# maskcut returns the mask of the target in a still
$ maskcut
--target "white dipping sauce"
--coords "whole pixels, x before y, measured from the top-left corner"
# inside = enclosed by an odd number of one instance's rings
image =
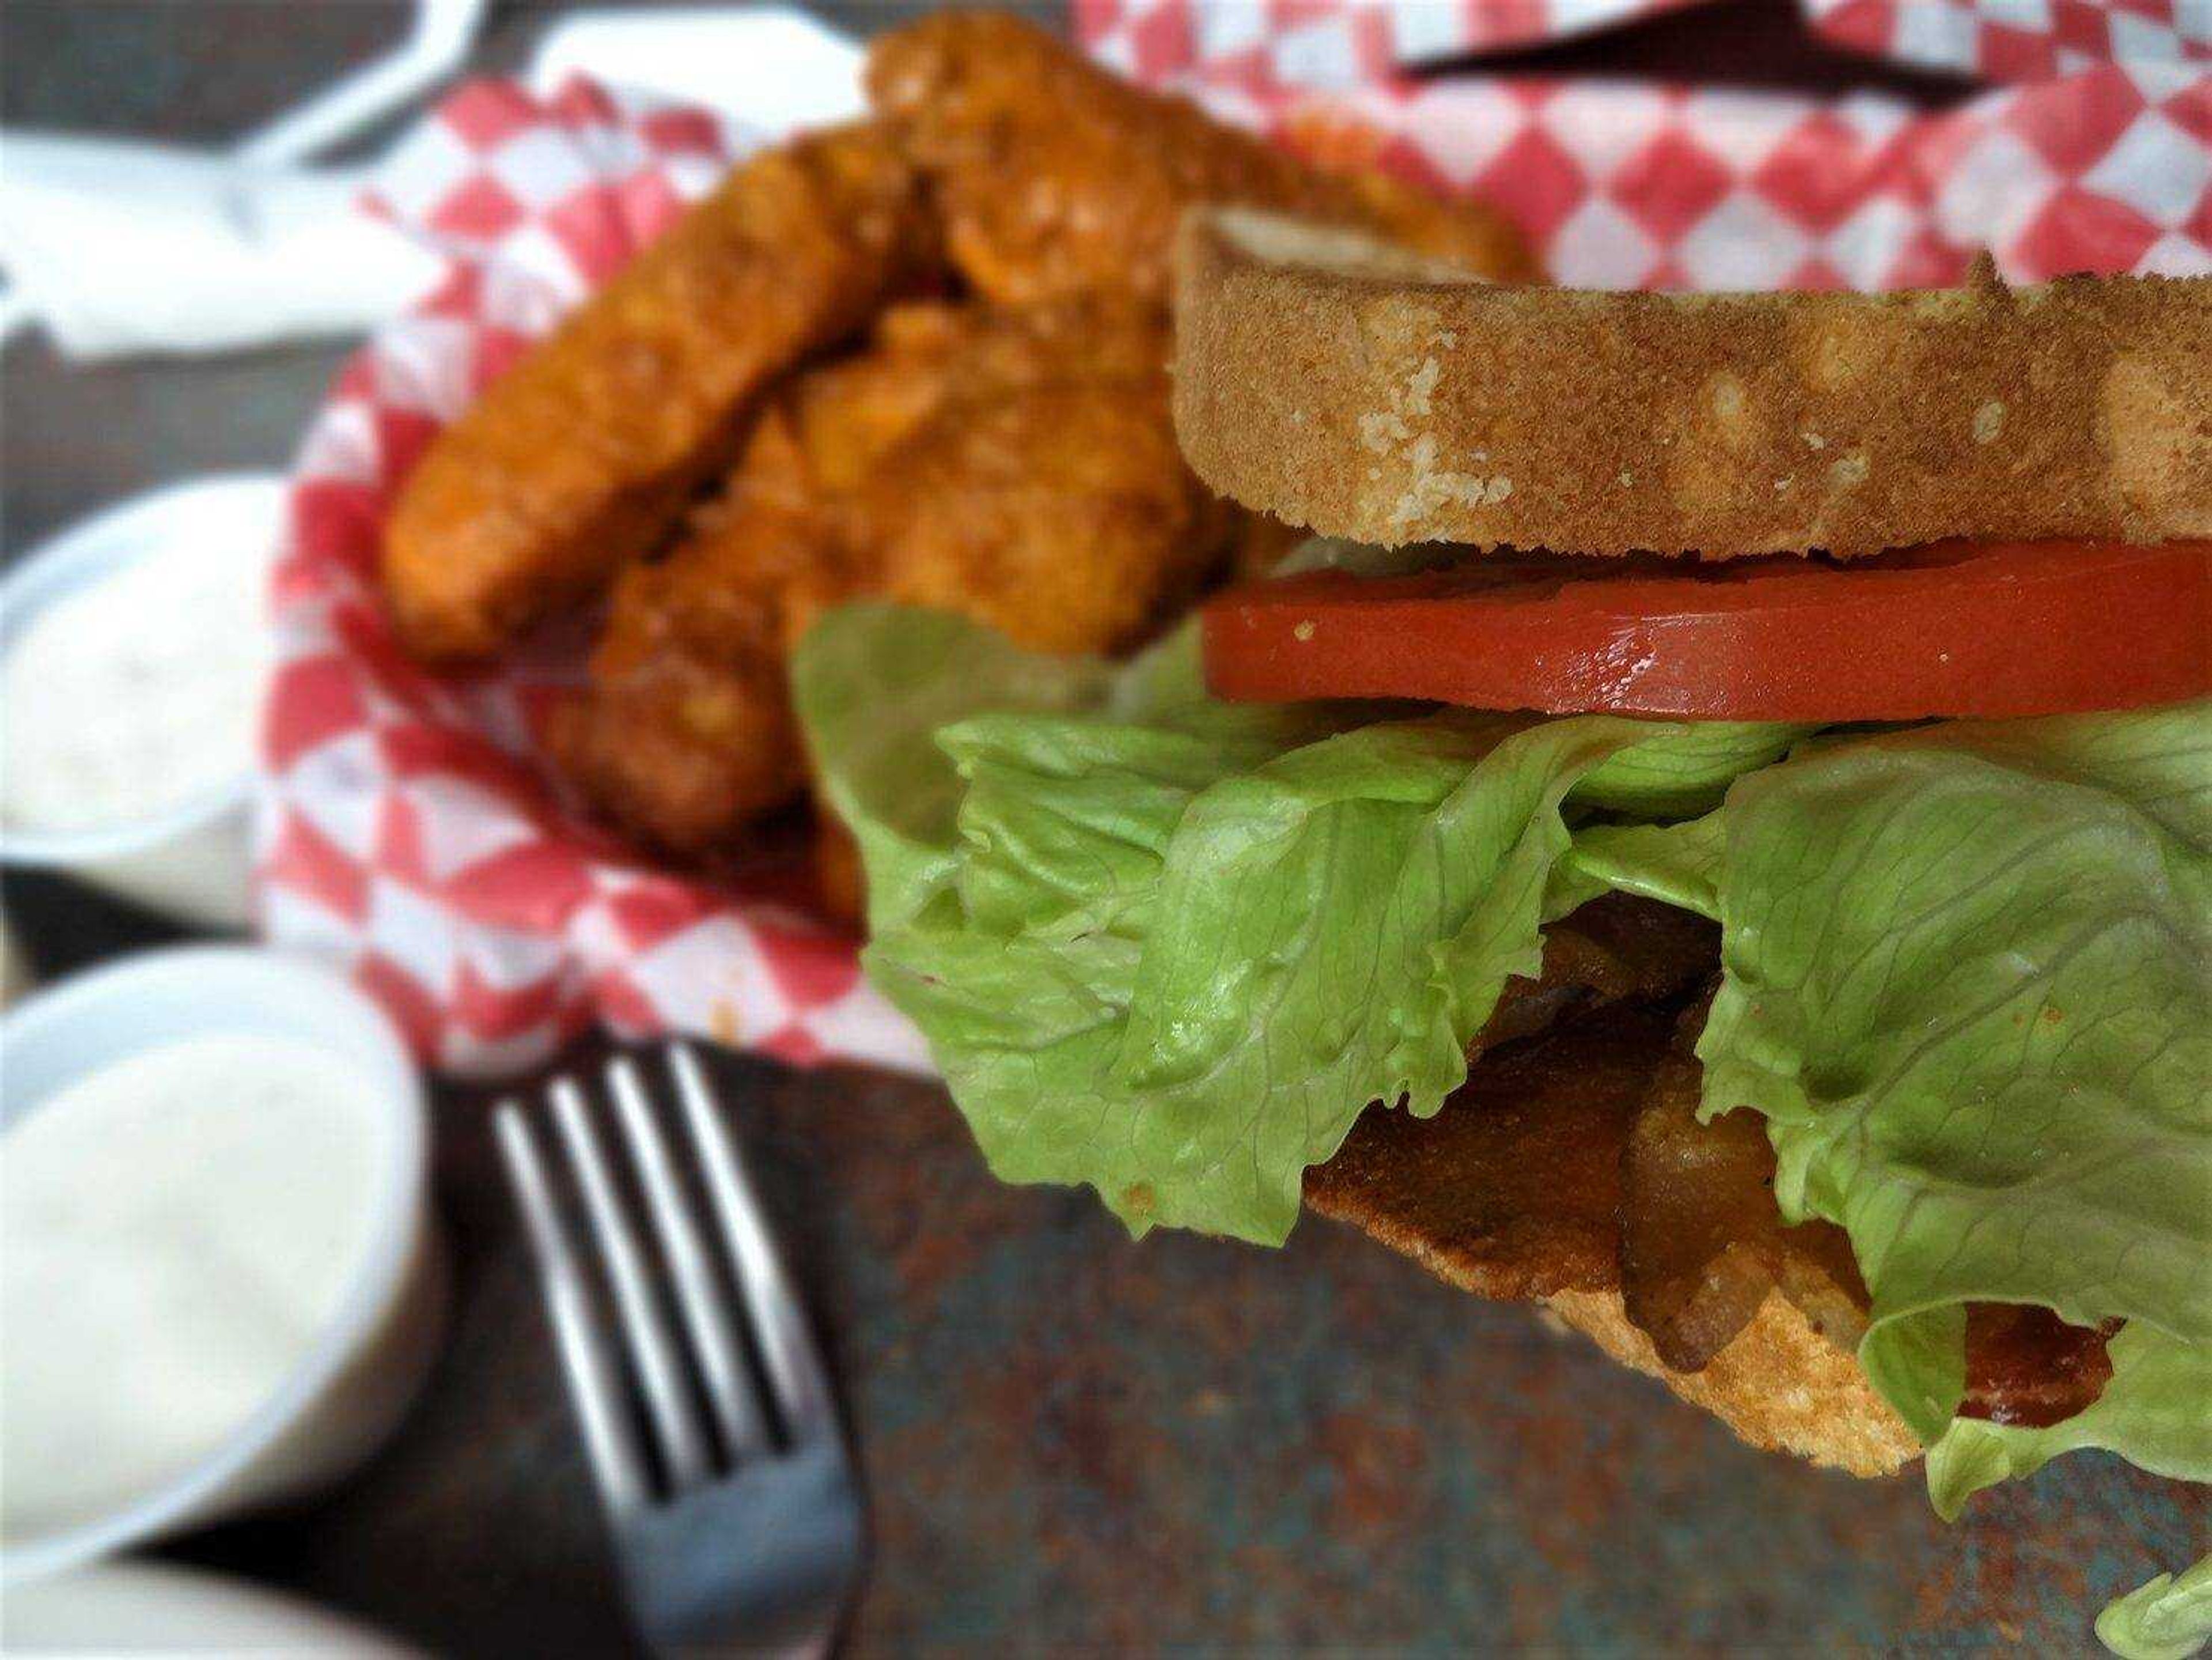
[[[348,1061],[295,1038],[235,1035],[189,1040],[120,1061],[80,1080],[19,1118],[0,1140],[0,1312],[6,1387],[0,1393],[0,1535],[15,1541],[84,1522],[154,1491],[213,1452],[282,1386],[324,1332],[367,1250],[384,1147],[374,1089]]]
[[[246,772],[252,764],[262,696],[272,663],[272,640],[264,618],[267,559],[230,546],[186,538],[156,548],[83,588],[62,595],[34,614],[0,663],[0,720],[4,720],[4,769],[0,769],[0,819],[24,830],[64,831],[124,825],[165,812]]]

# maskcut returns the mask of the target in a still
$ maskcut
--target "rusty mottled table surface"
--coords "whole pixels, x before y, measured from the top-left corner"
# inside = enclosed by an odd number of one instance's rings
[[[939,1648],[1546,1650],[1600,1653],[1810,1650],[2081,1651],[2102,1599],[2203,1550],[2212,1523],[2205,1496],[2083,1456],[1984,1499],[1956,1529],[1936,1522],[1913,1479],[1862,1484],[1745,1450],[1706,1420],[1513,1309],[1479,1305],[1348,1234],[1310,1223],[1281,1254],[1170,1236],[1133,1248],[1085,1195],[994,1184],[941,1093],[926,1085],[836,1071],[803,1075],[734,1057],[719,1067],[840,1365],[874,1501],[874,1569],[853,1636],[855,1652]],[[485,1131],[481,1098],[441,1092],[438,1194],[456,1252],[458,1295],[450,1343],[412,1420],[365,1471],[311,1505],[180,1541],[173,1554],[295,1589],[447,1654],[538,1656],[629,1652],[581,1467]],[[394,34],[392,4],[10,0],[0,14],[0,112],[8,122],[211,138],[263,117]],[[34,343],[11,349],[0,386],[7,550],[130,489],[217,466],[268,465],[285,455],[339,354],[312,348],[196,362],[68,368]],[[1736,0],[1537,58],[1544,66],[1833,88],[1877,74],[1803,42],[1781,0]],[[56,881],[10,880],[9,911],[47,975],[170,937],[150,921]],[[544,14],[505,8],[484,63],[516,62]],[[1882,84],[1927,100],[1956,95],[1940,82],[1888,76]],[[862,28],[889,12],[828,8]]]

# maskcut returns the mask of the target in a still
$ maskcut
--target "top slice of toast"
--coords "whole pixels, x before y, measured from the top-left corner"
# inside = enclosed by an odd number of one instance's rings
[[[1177,246],[1175,417],[1182,447],[1201,478],[1240,502],[1325,533],[1391,544],[1435,540],[1606,555],[1644,550],[1709,557],[1817,550],[1847,557],[1950,537],[2160,540],[2212,535],[2212,279],[2073,278],[2012,289],[1983,265],[1966,287],[1875,295],[1845,293],[1661,295],[1492,286],[1346,235],[1247,210],[1224,209],[1187,217]]]

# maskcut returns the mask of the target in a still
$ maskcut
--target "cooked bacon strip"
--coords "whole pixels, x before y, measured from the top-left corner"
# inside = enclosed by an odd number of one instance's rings
[[[1771,1196],[1775,1159],[1763,1120],[1742,1109],[1701,1124],[1697,1120],[1703,1078],[1693,1053],[1711,1001],[1710,993],[1684,1015],[1630,1140],[1625,1173],[1622,1248],[1624,1299],[1631,1319],[1650,1336],[1663,1361],[1678,1371],[1698,1371],[1751,1320],[1769,1289],[1780,1289],[1818,1330],[1847,1350],[1863,1336],[1869,1299],[1844,1231],[1822,1220],[1784,1226]],[[2045,1427],[2072,1417],[2097,1401],[2112,1372],[2105,1346],[2112,1330],[2074,1328],[2040,1307],[1976,1303],[1966,1307],[1966,1392],[1960,1415],[2027,1427]]]
[[[1547,928],[1540,978],[1510,980],[1491,1018],[1469,1049],[1481,1059],[1465,1085],[1435,1118],[1423,1122],[1399,1110],[1372,1110],[1362,1117],[1334,1160],[1307,1173],[1304,1201],[1321,1213],[1352,1223],[1475,1294],[1502,1298],[1539,1297],[1563,1288],[1607,1289],[1617,1284],[1622,1149],[1652,1068],[1667,1052],[1669,1016],[1646,1006],[1683,992],[1711,970],[1718,931],[1700,917],[1645,899],[1608,894]],[[1557,1026],[1566,1011],[1597,1009],[1589,1019]]]
[[[1432,1120],[1382,1110],[1364,1115],[1334,1160],[1307,1173],[1304,1201],[1318,1213],[1350,1223],[1462,1288],[1496,1299],[1541,1298],[1562,1291],[1620,1291],[1627,1314],[1675,1374],[1700,1372],[1779,1292],[1840,1349],[1854,1349],[1865,1331],[1869,1298],[1844,1231],[1821,1220],[1785,1226],[1773,1201],[1774,1157],[1762,1122],[1747,1110],[1698,1122],[1701,1079],[1694,1052],[1709,995],[1679,1018],[1621,989],[1711,974],[1711,939],[1672,976],[1659,937],[1632,908],[1589,906],[1550,932],[1542,978],[1517,992],[1510,1022],[1494,1021],[1467,1084]],[[2112,1331],[2069,1328],[2045,1310],[1974,1304],[1967,1309],[1967,1385],[1962,1415],[2031,1427],[2057,1423],[2093,1404],[2112,1374],[2105,1344]],[[1609,994],[1615,1000],[1525,1037],[1522,1023]],[[1641,977],[1617,972],[1631,959],[1643,963]]]
[[[1711,1002],[1710,992],[1678,1022],[1669,1052],[1658,1064],[1625,1151],[1621,1245],[1622,1288],[1628,1316],[1649,1335],[1663,1362],[1678,1371],[1699,1371],[1751,1321],[1769,1292],[1780,1288],[1817,1329],[1843,1347],[1853,1347],[1864,1329],[1867,1294],[1844,1231],[1819,1220],[1785,1226],[1773,1197],[1775,1159],[1763,1120],[1745,1109],[1699,1122],[1702,1073],[1693,1050]]]
[[[1972,1304],[1966,1310],[1966,1391],[1959,1415],[2008,1426],[2044,1428],[2075,1416],[2098,1401],[2113,1372],[2106,1343],[2120,1325],[2116,1321],[2092,1329],[2069,1325],[2047,1309],[2031,1305]]]
[[[1659,1001],[1678,995],[1709,972],[1718,954],[1718,928],[1704,918],[1663,903],[1613,892],[1588,903],[1545,930],[1540,977],[1509,979],[1491,1018],[1469,1049],[1470,1056],[1547,1029],[1568,1012],[1628,1000]]]
[[[1652,1068],[1665,1054],[1671,1021],[1665,1012],[1624,1004],[1598,1011],[1543,1035],[1484,1055],[1464,1085],[1432,1119],[1420,1120],[1401,1110],[1372,1109],[1362,1116],[1334,1159],[1307,1172],[1304,1201],[1318,1213],[1350,1223],[1462,1288],[1495,1299],[1534,1298],[1562,1290],[1607,1290],[1618,1284],[1622,1151]]]

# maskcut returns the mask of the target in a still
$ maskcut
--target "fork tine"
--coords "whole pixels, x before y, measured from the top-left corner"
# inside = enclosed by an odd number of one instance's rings
[[[685,1394],[680,1360],[671,1331],[651,1289],[638,1237],[617,1194],[603,1145],[590,1117],[582,1091],[572,1079],[561,1079],[550,1086],[554,1119],[578,1178],[592,1235],[605,1261],[621,1323],[665,1462],[671,1491],[680,1492],[705,1478],[710,1465],[701,1424]]]
[[[690,1046],[677,1043],[670,1048],[670,1064],[688,1124],[699,1149],[708,1189],[786,1429],[794,1445],[812,1438],[828,1421],[830,1395],[822,1365],[764,1222],[739,1149],[721,1119],[708,1085]]]
[[[610,1063],[609,1087],[634,1164],[639,1171],[661,1249],[669,1263],[690,1341],[704,1374],[706,1392],[731,1462],[741,1462],[767,1448],[769,1437],[754,1385],[748,1373],[740,1336],[728,1310],[695,1212],[678,1182],[665,1131],[653,1110],[635,1064],[626,1055]]]
[[[509,1099],[495,1110],[495,1134],[541,1280],[551,1325],[596,1482],[608,1512],[619,1518],[642,1505],[647,1496],[646,1465],[632,1426],[623,1411],[619,1364],[611,1344],[593,1313],[574,1243],[554,1200],[544,1157],[516,1103]]]

